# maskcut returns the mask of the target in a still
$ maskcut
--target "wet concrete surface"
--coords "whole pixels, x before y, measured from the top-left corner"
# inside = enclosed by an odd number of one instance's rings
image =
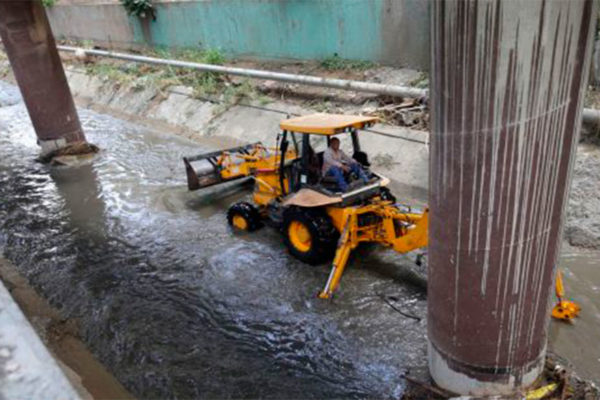
[[[0,85],[0,250],[44,297],[69,318],[79,319],[80,335],[92,351],[135,396],[146,398],[386,398],[399,397],[405,384],[400,376],[408,370],[424,371],[426,364],[426,300],[421,271],[413,269],[412,260],[380,249],[359,252],[345,276],[335,300],[328,302],[314,298],[329,274],[329,265],[309,267],[288,256],[279,234],[268,227],[249,235],[234,234],[224,223],[227,206],[247,194],[231,193],[223,198],[218,192],[188,193],[181,157],[208,150],[203,146],[172,135],[156,133],[86,109],[79,112],[88,139],[104,150],[91,166],[69,169],[53,168],[34,162],[38,149],[27,113],[11,85]],[[404,311],[424,318],[419,321],[400,315],[381,299],[381,295]]]

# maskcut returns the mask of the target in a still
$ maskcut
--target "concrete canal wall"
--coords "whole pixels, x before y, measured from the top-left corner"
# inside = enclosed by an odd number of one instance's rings
[[[79,395],[72,386],[52,355],[48,351],[0,279],[0,398],[5,399],[65,399],[80,399]],[[7,263],[0,254],[0,265]]]
[[[118,48],[126,48],[149,45],[155,46],[217,48],[229,56],[267,59],[296,59],[307,60],[327,58],[336,54],[345,59],[365,60],[392,65],[400,65],[425,70],[429,68],[429,9],[427,1],[419,0],[200,0],[154,0],[157,17],[155,21],[128,16],[118,0],[58,0],[54,6],[48,8],[48,15],[56,38],[87,40]]]

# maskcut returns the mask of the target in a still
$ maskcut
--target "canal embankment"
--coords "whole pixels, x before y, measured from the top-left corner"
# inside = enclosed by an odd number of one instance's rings
[[[133,399],[132,395],[120,384],[92,354],[79,337],[76,319],[64,318],[58,310],[49,304],[47,300],[40,296],[36,291],[11,263],[0,254],[0,313],[4,318],[2,327],[11,331],[9,337],[2,335],[0,362],[3,368],[0,374],[0,382],[4,382],[0,393],[12,398],[19,398],[25,394],[23,385],[15,386],[15,392],[10,392],[10,386],[18,384],[19,380],[27,379],[34,382],[27,394],[30,398],[75,399]],[[8,322],[7,315],[12,317]]]

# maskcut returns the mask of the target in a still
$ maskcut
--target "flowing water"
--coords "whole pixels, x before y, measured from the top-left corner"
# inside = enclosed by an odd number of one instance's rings
[[[577,302],[582,308],[580,316],[572,323],[564,323],[556,321],[551,321],[549,334],[550,348],[573,364],[581,376],[600,383],[600,251],[582,251],[570,248],[563,250],[561,260],[559,265],[563,272],[563,278],[567,297]]]
[[[288,256],[278,232],[266,227],[252,234],[234,234],[224,222],[228,205],[247,195],[233,190],[188,193],[181,156],[207,151],[206,147],[172,135],[158,133],[84,109],[79,112],[88,139],[104,149],[92,165],[76,168],[56,168],[34,162],[38,151],[30,121],[15,87],[0,83],[0,250],[45,297],[68,317],[79,320],[82,338],[93,352],[133,394],[145,398],[392,398],[401,395],[404,383],[400,376],[410,369],[423,369],[426,363],[425,324],[426,297],[421,279],[410,271],[412,260],[384,251],[364,251],[345,275],[339,295],[331,302],[314,298],[329,274],[329,266],[309,267]],[[380,296],[407,312],[425,318],[419,322],[396,313]]]
[[[76,168],[53,168],[33,161],[39,152],[28,116],[15,87],[0,82],[0,249],[44,296],[69,317],[79,320],[83,339],[94,353],[133,394],[145,398],[398,398],[403,390],[402,373],[426,370],[426,298],[421,271],[416,271],[411,259],[381,250],[362,251],[344,276],[337,298],[329,302],[314,298],[329,274],[328,266],[309,267],[288,256],[278,233],[268,227],[251,234],[235,234],[224,223],[228,205],[248,195],[231,187],[224,191],[187,192],[181,157],[209,150],[206,146],[167,134],[162,134],[84,109],[79,112],[88,139],[104,149],[92,165]],[[600,275],[599,254],[568,250],[561,258],[568,294],[582,303],[583,313],[573,326],[551,321],[549,347],[572,361],[581,375],[600,381],[600,354],[598,348],[600,325]],[[403,310],[424,319],[419,321],[399,315],[381,297]]]

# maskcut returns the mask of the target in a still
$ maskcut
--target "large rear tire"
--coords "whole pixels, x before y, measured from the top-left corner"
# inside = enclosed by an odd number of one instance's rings
[[[262,226],[261,216],[257,208],[248,202],[238,202],[230,207],[227,213],[227,220],[229,225],[236,229],[243,231],[254,231]]]
[[[284,211],[283,218],[283,231],[285,243],[292,255],[302,261],[309,264],[314,265],[331,260],[334,256],[339,235],[330,218],[323,210],[308,208],[292,207]]]

